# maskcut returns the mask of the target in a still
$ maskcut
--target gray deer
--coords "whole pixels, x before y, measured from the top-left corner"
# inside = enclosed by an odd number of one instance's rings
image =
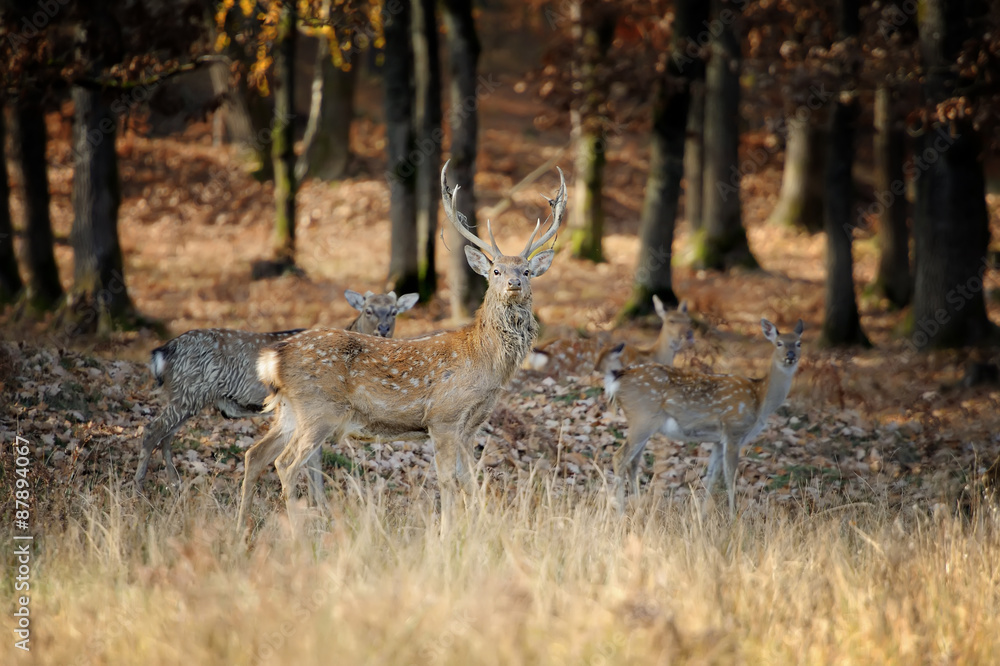
[[[150,368],[158,386],[164,386],[168,399],[167,407],[148,425],[143,441],[143,448],[134,479],[136,489],[141,487],[154,451],[160,446],[168,475],[173,483],[179,480],[179,475],[172,461],[170,443],[174,434],[186,421],[206,407],[214,406],[227,418],[240,418],[260,415],[268,390],[256,377],[257,358],[263,348],[300,333],[306,329],[261,333],[227,329],[196,329],[183,334],[152,351]],[[345,294],[349,303],[362,313],[349,325],[348,330],[379,337],[391,337],[394,331],[396,315],[413,307],[418,299],[418,294],[406,294],[397,299],[394,292],[384,295],[368,292],[363,296],[348,289]],[[322,482],[317,463],[310,475],[310,486],[314,493],[319,491]]]

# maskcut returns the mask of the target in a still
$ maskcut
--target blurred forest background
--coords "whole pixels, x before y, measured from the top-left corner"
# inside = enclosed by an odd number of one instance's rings
[[[0,455],[1,540],[12,545],[1,583],[14,599],[15,539],[31,534],[31,645],[36,663],[270,663],[537,664],[678,663],[994,663],[999,652],[1000,444],[1000,279],[1000,3],[990,0],[224,0],[0,0],[0,442],[28,441],[27,466]],[[268,426],[266,418],[223,419],[205,412],[187,421],[172,444],[182,483],[171,486],[156,455],[143,497],[128,489],[146,428],[164,404],[147,367],[150,349],[191,328],[226,327],[261,331],[348,324],[355,316],[344,289],[420,293],[420,304],[399,317],[396,338],[452,327],[470,318],[487,285],[468,269],[461,241],[439,211],[441,165],[447,160],[460,207],[479,233],[489,219],[501,249],[521,249],[565,171],[571,198],[552,268],[531,283],[543,341],[561,337],[648,342],[657,335],[651,297],[688,304],[698,330],[676,365],[760,378],[773,348],[761,335],[761,316],[788,332],[803,318],[802,359],[789,396],[739,459],[736,521],[694,508],[711,447],[653,438],[640,461],[644,495],[623,514],[606,502],[613,454],[625,440],[627,423],[585,367],[557,376],[520,371],[475,440],[482,486],[449,526],[440,520],[432,445],[425,441],[328,442],[321,457],[330,495],[320,530],[289,540],[275,474],[264,475],[253,510],[263,518],[253,549],[247,549],[233,525],[245,451]],[[28,503],[29,525],[15,528],[15,509]],[[12,640],[0,647],[0,663],[14,663]]]
[[[419,0],[282,2],[129,1],[108,3],[16,0],[3,3],[3,170],[0,174],[0,291],[5,338],[143,363],[161,340],[193,328],[219,326],[258,330],[348,324],[354,312],[342,297],[345,289],[420,293],[421,303],[401,319],[397,336],[415,335],[466,321],[481,299],[486,283],[470,272],[455,231],[441,224],[439,173],[450,158],[450,180],[463,188],[459,204],[477,231],[490,219],[503,247],[520,247],[556,189],[555,166],[565,169],[571,186],[570,213],[553,270],[533,286],[543,339],[561,336],[652,338],[652,295],[671,305],[687,299],[705,338],[690,363],[727,372],[757,372],[757,322],[764,315],[786,330],[803,316],[808,349],[793,400],[851,413],[841,424],[911,422],[914,439],[976,454],[995,448],[996,353],[1000,290],[996,278],[1000,167],[1000,6],[986,0],[871,2],[853,0],[484,2]],[[18,402],[21,419],[50,404],[42,395]],[[17,386],[16,364],[7,363],[5,389]]]
[[[548,174],[560,163],[572,174],[571,223],[559,242],[576,261],[613,263],[616,238],[636,235],[628,284],[607,280],[600,314],[578,301],[580,330],[650,313],[652,294],[677,304],[676,271],[695,270],[699,284],[712,285],[719,272],[756,270],[767,250],[749,241],[747,230],[766,220],[761,242],[806,244],[823,243],[822,341],[830,345],[869,345],[865,308],[907,311],[895,330],[916,348],[972,346],[997,339],[987,315],[991,218],[1000,108],[1000,8],[989,2],[730,1],[396,2],[71,2],[4,2],[4,171],[0,176],[0,296],[7,304],[5,326],[40,320],[62,340],[165,323],[174,332],[209,323],[253,328],[316,324],[321,314],[284,309],[288,298],[268,298],[274,277],[329,302],[346,286],[418,292],[437,317],[468,318],[484,292],[458,251],[439,256],[438,173],[445,157],[465,195],[459,200],[473,227],[493,216],[501,235],[521,234],[545,209],[537,192],[553,189]],[[337,248],[357,228],[364,242],[338,263]],[[875,261],[875,273],[856,268],[854,254]],[[449,229],[447,247],[462,245]]]

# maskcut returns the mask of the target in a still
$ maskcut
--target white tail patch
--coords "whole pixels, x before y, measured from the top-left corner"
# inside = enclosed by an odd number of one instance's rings
[[[550,360],[549,354],[541,351],[534,350],[529,353],[524,364],[525,367],[532,370],[539,371],[543,370],[548,364]]]
[[[158,349],[153,351],[150,364],[150,368],[153,375],[156,380],[162,383],[163,379],[163,374],[166,368],[166,359],[163,351]]]
[[[257,373],[260,380],[265,386],[272,387],[277,387],[278,383],[278,378],[279,356],[277,350],[273,349],[263,349],[260,354],[257,363]],[[269,412],[269,409],[264,410]]]

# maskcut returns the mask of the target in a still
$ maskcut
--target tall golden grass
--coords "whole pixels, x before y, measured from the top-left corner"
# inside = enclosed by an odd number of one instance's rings
[[[934,514],[919,508],[891,509],[878,499],[818,514],[774,508],[747,513],[731,524],[721,513],[703,518],[690,502],[668,503],[646,495],[623,516],[609,506],[602,488],[568,497],[543,480],[527,479],[504,490],[488,488],[456,510],[443,528],[431,490],[402,493],[350,483],[333,498],[325,516],[310,518],[295,539],[289,535],[283,509],[269,498],[257,499],[256,516],[263,521],[248,551],[234,526],[236,488],[189,488],[153,504],[136,499],[114,482],[73,499],[64,519],[38,537],[33,581],[31,662],[41,664],[632,664],[658,663],[841,664],[996,663],[1000,646],[1000,520],[986,507],[972,516]],[[0,650],[0,664],[23,663],[9,630]]]

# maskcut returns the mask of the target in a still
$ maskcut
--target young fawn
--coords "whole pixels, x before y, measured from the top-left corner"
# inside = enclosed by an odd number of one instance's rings
[[[150,367],[158,386],[164,386],[168,399],[167,407],[146,427],[142,451],[134,478],[137,489],[142,485],[153,453],[157,447],[161,448],[165,467],[172,482],[176,482],[180,477],[172,461],[170,443],[174,434],[186,421],[206,407],[214,406],[227,418],[239,418],[259,415],[269,391],[256,377],[256,361],[261,349],[305,330],[301,329],[268,333],[260,333],[228,329],[196,329],[182,334],[152,351]],[[397,298],[393,292],[381,296],[368,292],[364,297],[350,290],[344,293],[351,305],[363,312],[350,324],[349,329],[368,335],[389,336],[393,334],[397,314],[412,307],[419,297],[414,293]],[[314,492],[320,492],[322,479],[317,470],[310,474],[310,485]]]
[[[767,377],[760,379],[710,374],[652,364],[621,368],[620,346],[605,358],[601,370],[605,372],[605,392],[621,406],[628,423],[627,442],[614,454],[613,463],[619,506],[624,506],[625,483],[629,485],[633,494],[638,492],[638,471],[642,452],[650,437],[659,432],[675,440],[715,443],[704,482],[709,495],[719,475],[723,471],[731,515],[735,515],[735,480],[739,450],[760,434],[770,415],[785,401],[800,359],[803,324],[801,318],[792,334],[780,334],[774,324],[763,318],[761,324],[764,335],[775,347]]]
[[[283,497],[291,516],[298,471],[330,435],[337,439],[356,433],[364,437],[397,437],[414,434],[428,434],[432,440],[443,503],[449,501],[458,484],[468,482],[473,464],[474,437],[533,344],[537,327],[532,311],[531,278],[541,276],[551,265],[553,250],[538,251],[554,237],[565,214],[566,186],[561,169],[559,194],[550,203],[553,221],[538,240],[539,220],[524,249],[515,256],[501,253],[487,221],[492,247],[468,230],[465,218],[456,208],[457,186],[453,193],[446,181],[447,162],[441,172],[442,200],[448,221],[473,245],[464,247],[469,266],[489,281],[488,291],[472,323],[460,329],[411,340],[392,340],[366,337],[340,330],[314,329],[282,341],[260,353],[257,376],[273,391],[266,408],[278,412],[269,431],[247,451],[238,522],[243,527],[254,487],[262,471],[274,462],[281,482]]]
[[[693,329],[686,302],[682,302],[676,309],[667,309],[655,294],[653,300],[655,310],[662,323],[657,339],[650,347],[626,346],[622,354],[622,364],[626,366],[647,363],[659,363],[665,365],[672,365],[676,354],[686,346],[693,343]],[[535,348],[525,361],[526,369],[542,371],[549,375],[579,374],[593,362],[593,368],[597,368],[614,347],[608,344],[602,346],[599,341],[588,339],[568,339],[558,338],[542,346]]]
[[[363,295],[351,290],[345,290],[345,297],[350,304],[360,312],[357,318],[345,329],[352,331],[389,338],[393,337],[397,314],[410,310],[417,302],[420,296],[415,293],[405,294],[397,298],[395,292],[391,291],[387,294],[378,294],[368,291]]]

